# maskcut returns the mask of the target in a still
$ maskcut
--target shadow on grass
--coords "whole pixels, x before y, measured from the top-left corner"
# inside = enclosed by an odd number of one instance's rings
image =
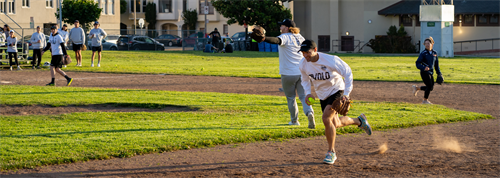
[[[44,94],[59,94],[76,93],[90,93],[107,92],[117,92],[115,93],[125,92],[122,90],[94,90],[92,91],[60,91],[42,92],[18,92],[6,93],[0,94],[1,95],[27,95]],[[144,91],[149,91],[147,90],[143,90],[139,89],[137,90],[130,90],[131,92]],[[127,90],[124,91],[127,92]]]
[[[276,129],[280,129],[282,128],[254,127],[250,128],[234,127],[200,127],[196,128],[176,128],[154,129],[133,129],[113,130],[91,131],[71,132],[49,133],[38,134],[24,135],[0,135],[0,138],[12,138],[33,137],[50,137],[60,135],[84,134],[88,134],[109,133],[132,132],[138,132],[159,131],[181,131],[202,130],[211,130],[218,129],[223,130],[221,129],[228,130],[263,130]]]

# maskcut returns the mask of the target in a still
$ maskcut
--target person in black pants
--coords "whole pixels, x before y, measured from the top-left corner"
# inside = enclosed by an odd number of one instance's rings
[[[416,62],[416,67],[420,70],[420,74],[425,86],[418,87],[414,85],[412,87],[414,96],[417,96],[417,92],[420,90],[425,90],[424,99],[422,104],[433,104],[428,100],[430,92],[433,90],[434,82],[433,71],[435,70],[438,76],[442,76],[439,65],[437,54],[437,52],[433,50],[434,41],[432,37],[430,37],[426,39],[425,38],[424,43],[425,49],[421,52]]]
[[[33,56],[32,69],[36,69],[35,68],[36,65],[36,68],[41,69],[40,65],[42,56],[41,53],[42,49],[45,47],[46,43],[45,35],[42,32],[41,34],[41,30],[40,26],[37,26],[36,30],[38,31],[34,33],[33,33],[31,37],[30,42],[32,43],[33,51]]]
[[[211,35],[213,47],[214,45],[216,48],[220,48],[219,45],[219,41],[221,38],[220,32],[219,34],[217,27],[216,29],[215,27],[214,31],[213,31],[208,35]]]

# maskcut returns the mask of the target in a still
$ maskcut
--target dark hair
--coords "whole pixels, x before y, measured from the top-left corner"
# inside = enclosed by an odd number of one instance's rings
[[[432,45],[433,44],[435,43],[432,37],[430,37],[424,40],[424,42],[425,44],[425,41],[429,41]]]
[[[209,40],[207,43],[207,44],[211,44]]]
[[[5,25],[4,31],[10,31],[10,27],[7,25]]]

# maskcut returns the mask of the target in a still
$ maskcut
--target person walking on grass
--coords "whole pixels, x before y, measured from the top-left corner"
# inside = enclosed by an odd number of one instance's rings
[[[3,28],[0,28],[0,55],[0,60],[3,59],[3,55],[1,53],[5,52],[4,51],[4,49],[1,49],[1,48],[5,48],[6,46],[6,37],[4,31],[3,33]],[[6,50],[5,51],[7,54]],[[7,60],[7,57],[6,58]]]
[[[45,48],[43,49],[42,54],[43,55],[45,51],[51,49],[52,54],[52,58],[50,66],[50,70],[52,79],[50,83],[47,84],[47,86],[55,86],[55,72],[59,73],[60,75],[65,77],[67,81],[67,86],[70,86],[73,80],[73,79],[67,76],[65,72],[61,70],[63,63],[63,57],[68,57],[66,49],[64,40],[61,35],[58,34],[58,31],[56,26],[52,26],[51,30],[51,34],[49,38],[49,42]]]
[[[311,91],[311,81],[314,86],[314,89],[320,101],[323,114],[322,117],[323,123],[325,127],[325,134],[328,144],[328,148],[326,156],[323,162],[327,164],[333,164],[337,158],[335,150],[336,128],[352,125],[356,125],[361,129],[365,131],[369,136],[373,133],[371,127],[368,123],[366,116],[363,114],[356,118],[352,118],[345,116],[339,117],[337,112],[332,109],[332,103],[337,99],[348,100],[353,87],[353,76],[351,68],[342,60],[339,57],[323,53],[317,52],[317,46],[315,42],[311,40],[305,40],[302,44],[300,50],[304,58],[300,62],[299,66],[301,73],[301,85],[303,86],[306,93],[306,101],[307,105],[311,105],[310,98],[315,99]]]
[[[433,90],[434,82],[433,71],[435,70],[438,76],[442,76],[439,65],[438,57],[437,56],[437,52],[433,49],[434,41],[432,37],[430,37],[426,39],[425,38],[424,43],[425,49],[421,52],[416,62],[416,66],[420,71],[420,75],[425,85],[426,86],[417,87],[416,85],[412,85],[413,93],[414,96],[417,96],[417,92],[420,90],[425,90],[424,97],[422,104],[433,104],[428,100],[430,92]]]
[[[309,124],[308,128],[313,129],[315,128],[314,112],[311,106],[304,104],[306,103],[304,89],[301,85],[301,73],[299,69],[299,63],[303,56],[298,52],[303,41],[305,40],[300,33],[300,30],[293,21],[289,19],[285,19],[283,22],[279,23],[280,27],[281,33],[278,37],[265,37],[264,41],[273,44],[278,44],[279,52],[279,72],[281,76],[282,87],[286,96],[291,119],[288,125],[300,125],[298,118],[298,108],[296,100],[296,93],[297,93],[302,104],[304,113],[308,118]]]
[[[71,41],[73,48],[74,53],[75,51],[76,61],[77,62],[76,66],[82,66],[82,57],[81,52],[82,48],[85,43],[85,33],[83,29],[84,28],[79,27],[79,22],[80,21],[76,20],[74,22],[75,27],[71,29],[69,35],[69,40]]]
[[[17,38],[14,33],[14,30],[10,30],[9,33],[9,37],[7,37],[7,50],[9,58],[10,69],[11,71],[13,70],[12,65],[13,63],[12,58],[14,58],[17,66],[17,70],[22,70],[19,65],[17,51]]]
[[[100,67],[101,58],[102,44],[102,39],[104,39],[107,35],[105,31],[103,29],[99,28],[100,25],[98,21],[95,21],[94,26],[94,28],[90,31],[89,36],[90,39],[92,39],[92,50],[91,67],[94,67],[94,61],[95,53],[97,50],[98,54],[98,62],[97,67]]]
[[[33,60],[32,65],[32,69],[35,69],[35,64],[37,69],[41,69],[40,65],[42,57],[41,53],[46,44],[46,39],[44,34],[40,32],[42,31],[41,30],[40,26],[37,26],[36,31],[37,29],[37,32],[33,33],[31,37],[30,42],[32,43],[33,51],[33,57],[32,55]]]

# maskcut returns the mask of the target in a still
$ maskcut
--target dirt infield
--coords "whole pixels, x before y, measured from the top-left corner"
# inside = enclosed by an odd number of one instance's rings
[[[291,140],[283,142],[265,142],[218,146],[213,148],[185,150],[165,153],[144,155],[121,159],[99,160],[70,164],[47,166],[30,169],[0,173],[1,177],[92,177],[96,176],[109,177],[222,177],[274,176],[323,177],[352,177],[356,176],[371,177],[494,177],[500,176],[500,119],[457,123],[435,125],[386,131],[377,131],[371,136],[360,134],[351,134],[339,136],[336,143],[338,159],[333,166],[320,164],[325,154],[326,142],[324,137],[318,137]],[[93,87],[214,92],[259,94],[264,95],[285,95],[277,90],[282,86],[279,79],[217,77],[197,76],[155,75],[106,74],[100,73],[67,73],[75,79],[71,87]],[[430,97],[431,102],[452,108],[489,114],[500,118],[500,85],[473,85],[445,84],[436,86]],[[419,93],[418,98],[411,95],[411,85],[417,83],[403,82],[383,82],[355,81],[352,98],[358,100],[419,103],[424,93]],[[44,85],[50,81],[49,71],[37,71],[26,70],[19,72],[0,71],[1,84],[32,85]],[[10,111],[11,114],[24,114],[20,106],[1,106],[2,113]],[[77,109],[66,111],[41,111],[37,114],[54,114],[68,112],[81,112]],[[84,112],[98,110],[101,106],[86,107]],[[46,106],[31,106],[33,110],[47,110]],[[57,84],[62,86],[66,82],[58,75]],[[121,108],[107,108],[113,112],[122,112]],[[176,111],[168,109],[164,112]]]

